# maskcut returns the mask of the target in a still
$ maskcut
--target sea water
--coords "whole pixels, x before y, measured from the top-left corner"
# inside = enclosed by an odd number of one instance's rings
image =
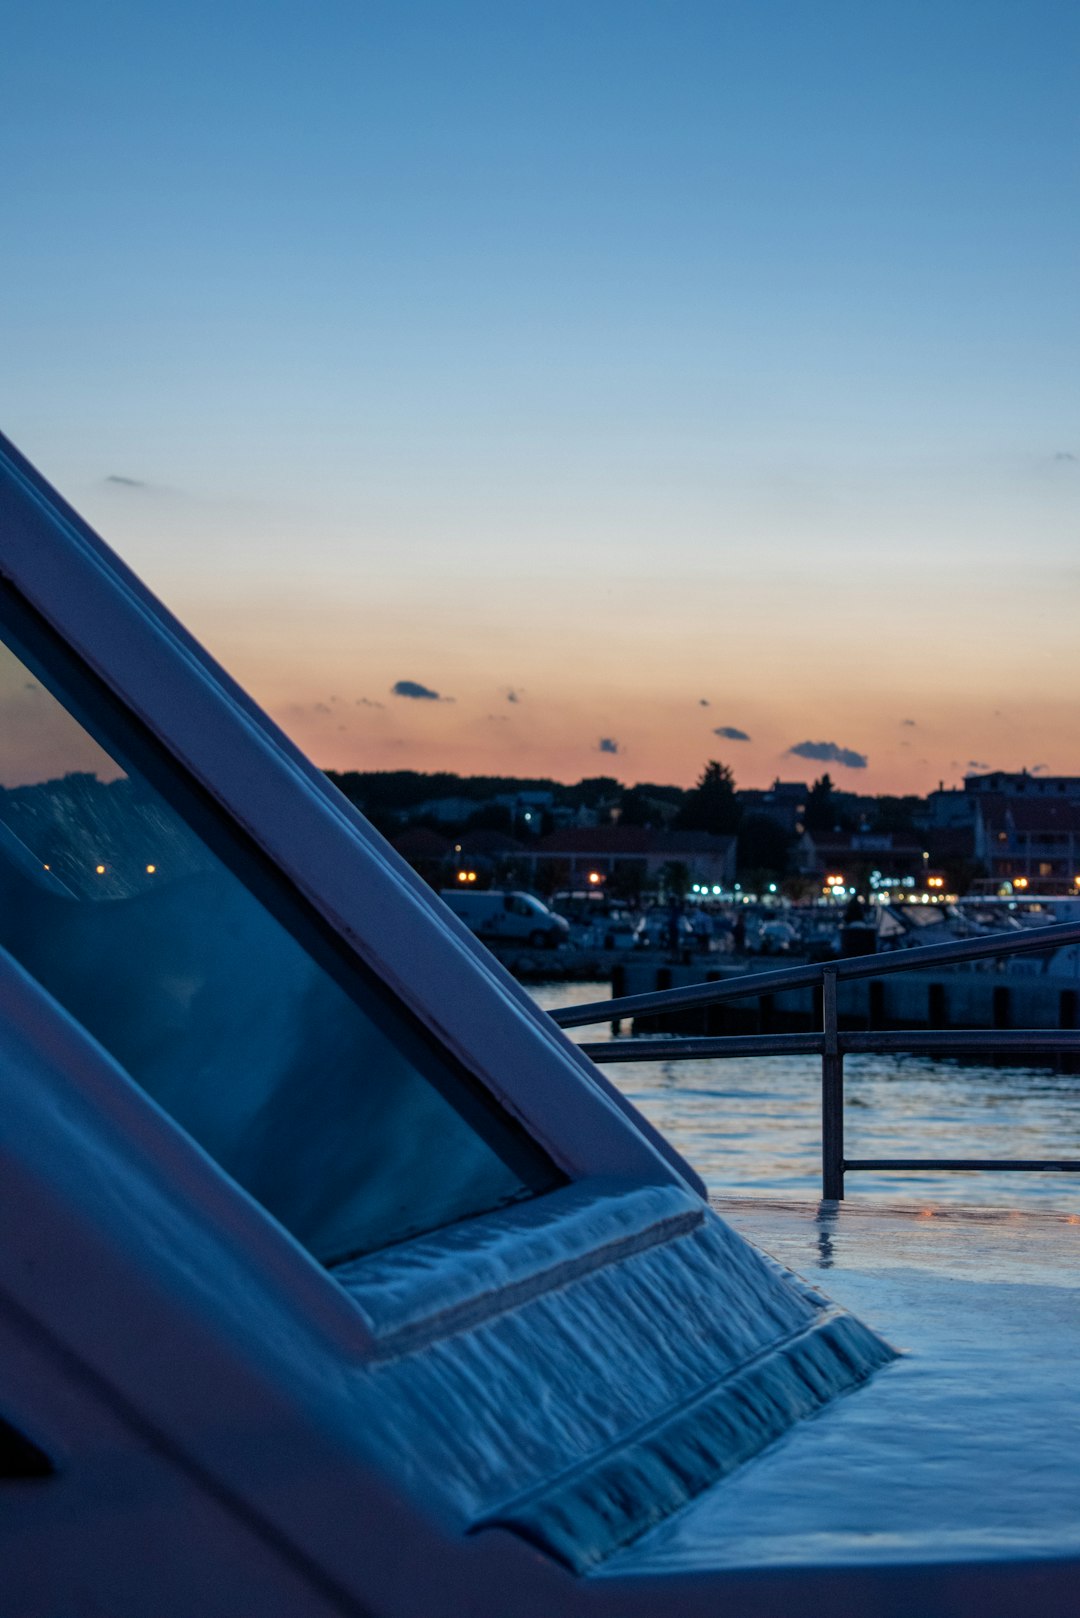
[[[845,1059],[845,1156],[854,1157],[1080,1158],[1080,1074],[1056,1073],[1050,1066],[993,1066],[915,1056],[856,1055]],[[714,1194],[807,1197],[820,1196],[820,1060],[813,1056],[608,1064],[605,1072],[696,1168]],[[1080,1175],[978,1172],[898,1172],[852,1172],[845,1183],[847,1196],[885,1200],[927,1199],[993,1206],[1038,1206],[1072,1211],[1080,1205]],[[592,981],[532,985],[533,997],[546,1009],[602,999],[604,987]],[[607,1024],[568,1031],[577,1042],[610,1040]]]

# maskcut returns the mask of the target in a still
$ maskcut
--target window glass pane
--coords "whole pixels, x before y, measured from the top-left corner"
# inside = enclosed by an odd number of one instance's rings
[[[0,944],[27,968],[218,1162],[324,1262],[363,1252],[549,1188],[560,1181],[555,1168],[382,988],[355,965],[306,948],[220,858],[221,846],[180,817],[161,794],[162,758],[147,763],[147,739],[124,735],[113,704],[23,617],[0,649]]]

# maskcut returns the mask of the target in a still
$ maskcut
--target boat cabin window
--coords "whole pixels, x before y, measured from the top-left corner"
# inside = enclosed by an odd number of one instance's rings
[[[397,1000],[326,932],[284,880],[14,596],[1,591],[0,619],[0,945],[23,965],[202,1147],[321,1261],[332,1263],[553,1188],[562,1178],[549,1160]]]

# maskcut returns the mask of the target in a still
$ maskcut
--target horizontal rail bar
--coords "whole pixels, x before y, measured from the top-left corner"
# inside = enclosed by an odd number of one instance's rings
[[[947,943],[896,950],[872,956],[855,957],[835,962],[838,978],[849,979],[878,976],[925,967],[956,964],[971,960],[1008,956],[1017,953],[1035,953],[1080,942],[1080,923],[1063,923],[1019,932],[996,933]]]
[[[1063,1172],[1080,1172],[1080,1159],[958,1159],[887,1158],[883,1159],[846,1159],[843,1166],[845,1171],[894,1170],[968,1171]]]
[[[637,1037],[626,1040],[584,1043],[579,1047],[594,1061],[605,1064],[634,1062],[818,1054],[822,1046],[822,1035],[818,1033],[795,1033],[783,1035],[759,1035],[707,1037],[661,1037],[653,1038]]]
[[[948,1054],[952,1052],[992,1054],[1051,1052],[1080,1054],[1080,1030],[1046,1030],[955,1029],[945,1030],[846,1031],[837,1037],[841,1054],[882,1053],[923,1053]],[[819,1032],[718,1036],[638,1036],[623,1040],[583,1042],[579,1048],[594,1061],[605,1064],[656,1061],[674,1061],[823,1054],[824,1036]]]
[[[840,1034],[840,1047],[845,1054],[898,1052],[947,1054],[953,1052],[1000,1054],[1023,1052],[1080,1053],[1080,1030],[1028,1029],[965,1029],[931,1030],[850,1031]]]
[[[665,1012],[699,1007],[795,987],[813,987],[821,983],[821,967],[817,964],[764,972],[734,975],[722,981],[694,984],[679,988],[651,992],[560,1008],[550,1013],[559,1026],[567,1028],[654,1012]]]
[[[1064,923],[1017,933],[1007,932],[937,945],[920,946],[873,955],[760,972],[749,972],[718,981],[559,1008],[550,1014],[559,1026],[568,1028],[633,1016],[695,1008],[802,987],[819,986],[826,965],[842,980],[872,977],[975,960],[1054,949],[1080,941],[1080,923]]]

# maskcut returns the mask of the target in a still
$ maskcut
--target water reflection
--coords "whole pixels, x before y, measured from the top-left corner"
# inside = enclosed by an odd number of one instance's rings
[[[925,1156],[1080,1158],[1080,1075],[1057,1073],[1046,1067],[991,1067],[911,1056],[862,1055],[846,1059],[845,1149],[848,1157]],[[813,1057],[610,1065],[605,1071],[696,1168],[714,1192],[815,1197],[820,1194],[820,1065]],[[858,1173],[848,1178],[849,1195],[889,1200],[921,1198],[993,1206],[1017,1204],[1074,1209],[1080,1196],[1080,1177],[1058,1174],[987,1173]],[[601,992],[595,983],[553,983],[533,987],[534,998],[546,1008],[596,1000]],[[607,1025],[571,1031],[575,1039],[594,1042],[610,1038]]]

